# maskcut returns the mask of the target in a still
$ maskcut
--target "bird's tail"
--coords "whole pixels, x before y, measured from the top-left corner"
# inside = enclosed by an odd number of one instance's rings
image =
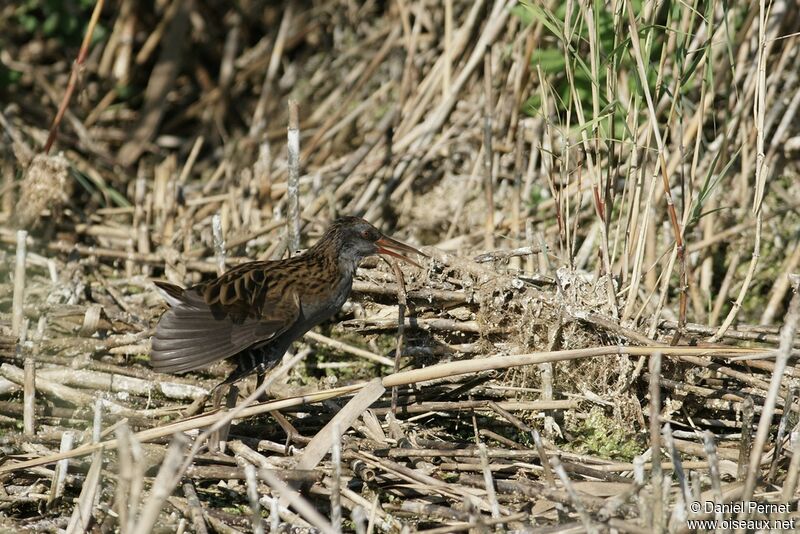
[[[184,300],[184,289],[176,285],[162,281],[152,281],[171,308],[180,305]]]

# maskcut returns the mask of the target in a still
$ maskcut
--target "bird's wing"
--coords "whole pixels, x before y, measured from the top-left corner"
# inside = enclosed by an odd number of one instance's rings
[[[155,371],[177,373],[195,370],[231,356],[256,343],[276,337],[292,325],[300,316],[300,302],[295,292],[285,290],[269,283],[268,262],[254,262],[235,268],[213,281],[185,289],[162,282],[154,282],[170,306],[160,319],[152,340],[151,364]]]

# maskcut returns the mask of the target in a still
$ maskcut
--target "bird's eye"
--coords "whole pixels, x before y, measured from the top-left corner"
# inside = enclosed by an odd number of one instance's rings
[[[369,238],[370,240],[370,233],[368,229],[366,229],[361,231],[361,237],[368,240]]]

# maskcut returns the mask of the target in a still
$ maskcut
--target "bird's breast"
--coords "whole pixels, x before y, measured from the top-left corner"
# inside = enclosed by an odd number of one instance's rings
[[[346,301],[350,293],[352,285],[352,278],[345,277],[328,284],[312,285],[305,291],[299,295],[303,320],[308,324],[310,328],[331,318],[334,314],[340,310],[342,306]]]

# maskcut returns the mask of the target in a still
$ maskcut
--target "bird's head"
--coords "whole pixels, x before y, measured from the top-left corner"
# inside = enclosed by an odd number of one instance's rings
[[[417,263],[401,253],[411,253],[426,257],[425,254],[410,246],[384,235],[370,223],[358,217],[342,217],[335,221],[320,241],[322,243],[327,242],[337,249],[339,260],[355,265],[365,257],[377,254],[383,254],[393,256],[418,267],[420,267]]]

